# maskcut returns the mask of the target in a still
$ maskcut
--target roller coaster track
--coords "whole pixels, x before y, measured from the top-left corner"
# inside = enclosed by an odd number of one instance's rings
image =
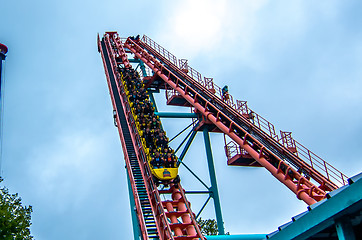
[[[221,89],[208,78],[201,79],[201,74],[187,65],[187,61],[179,60],[172,54],[146,36],[140,40],[134,40],[130,38],[122,41],[123,47],[133,53],[135,57],[143,61],[155,74],[150,81],[161,80],[167,85],[165,89],[172,89],[175,95],[179,96],[186,100],[203,117],[203,124],[211,126],[229,136],[237,146],[247,153],[276,178],[296,194],[297,198],[302,200],[310,205],[325,198],[327,193],[336,189],[341,185],[346,184],[347,177],[336,169],[294,140],[289,133],[282,133],[282,138],[275,134],[274,126],[253,111],[247,112],[246,102],[237,101],[236,105],[229,94],[226,99],[221,94]]]
[[[115,119],[118,129],[121,141],[128,174],[135,202],[136,213],[142,240],[153,239],[173,239],[177,240],[198,239],[204,239],[196,222],[193,213],[187,200],[181,184],[177,187],[171,184],[168,189],[158,190],[157,186],[154,184],[149,166],[146,160],[147,158],[135,121],[123,83],[122,76],[118,70],[118,64],[122,63],[125,68],[131,68],[129,61],[121,43],[117,38],[117,34],[109,32],[101,40],[98,36],[98,50],[101,54],[106,74],[107,81],[115,114]],[[161,195],[163,195],[164,200],[161,200]]]

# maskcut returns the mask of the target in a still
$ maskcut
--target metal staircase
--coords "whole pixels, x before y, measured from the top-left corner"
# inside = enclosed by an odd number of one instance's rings
[[[151,205],[147,194],[147,190],[145,185],[139,163],[135,153],[134,147],[125,116],[124,117],[123,111],[118,111],[119,115],[118,116],[120,120],[120,125],[122,129],[122,133],[126,147],[128,157],[129,155],[129,160],[131,168],[131,172],[135,183],[136,189],[134,189],[135,195],[138,195],[141,207],[143,219],[145,223],[147,234],[150,239],[159,239],[158,236],[156,223],[153,214]]]

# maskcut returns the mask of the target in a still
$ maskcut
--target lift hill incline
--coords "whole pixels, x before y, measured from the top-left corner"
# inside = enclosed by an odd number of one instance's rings
[[[113,106],[115,110],[114,115],[119,132],[124,153],[127,171],[132,190],[140,232],[142,239],[173,239],[177,240],[198,239],[204,239],[191,211],[190,206],[181,185],[176,186],[172,185],[167,189],[162,190],[158,190],[152,179],[152,176],[146,158],[146,154],[131,108],[123,83],[122,74],[117,67],[122,63],[125,68],[131,68],[127,59],[124,63],[116,60],[119,51],[124,51],[121,47],[116,45],[114,41],[110,39],[108,34],[102,40],[98,39],[98,49],[101,53],[105,69]],[[170,197],[172,199],[161,200],[160,194],[164,194],[165,198]]]

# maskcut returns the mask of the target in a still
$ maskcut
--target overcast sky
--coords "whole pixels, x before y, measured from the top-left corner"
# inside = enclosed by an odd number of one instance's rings
[[[117,129],[113,126],[112,107],[101,58],[97,51],[96,34],[116,30],[123,37],[146,34],[178,57],[189,59],[189,64],[207,77],[212,77],[219,86],[227,85],[234,98],[248,101],[249,107],[273,123],[278,130],[292,131],[295,138],[348,176],[358,174],[362,169],[361,145],[362,125],[362,1],[343,1],[324,0],[316,1],[269,1],[265,0],[235,1],[93,1],[66,0],[60,1],[1,1],[0,41],[9,47],[5,67],[5,98],[2,167],[1,174],[5,179],[4,184],[13,192],[18,192],[26,205],[33,205],[31,232],[37,240],[132,239],[132,230],[123,155]],[[269,233],[298,213],[305,211],[307,206],[265,170],[226,166],[222,134],[211,134],[212,143],[225,227],[231,234],[244,233]],[[209,182],[202,138],[199,133],[185,160],[205,181]],[[189,124],[189,120],[176,122],[165,119],[164,124],[168,136],[172,137]],[[180,172],[183,185],[187,190],[203,190],[184,168]],[[160,109],[166,111],[186,111],[165,106],[165,98],[163,93],[156,95]],[[197,213],[206,197],[192,197],[192,209]],[[213,208],[210,204],[203,214],[202,218],[213,218]]]

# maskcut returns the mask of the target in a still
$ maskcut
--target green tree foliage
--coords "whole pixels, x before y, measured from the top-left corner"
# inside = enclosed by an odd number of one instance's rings
[[[29,240],[34,238],[30,234],[31,217],[32,207],[30,206],[26,207],[22,206],[20,197],[18,197],[18,194],[10,194],[6,187],[2,187],[0,190],[0,239],[9,240]],[[0,182],[4,181],[0,177]]]
[[[208,219],[204,220],[200,217],[201,218],[197,219],[197,223],[198,223],[201,229],[202,234],[205,235],[218,235],[218,230],[217,223],[215,219]]]

